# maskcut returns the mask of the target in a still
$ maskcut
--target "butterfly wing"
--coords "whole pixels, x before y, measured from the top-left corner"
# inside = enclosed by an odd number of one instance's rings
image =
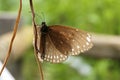
[[[70,55],[77,55],[82,52],[86,51],[92,47],[93,46],[91,40],[91,35],[84,31],[69,27],[58,25],[52,25],[54,26],[49,26],[49,31],[48,33],[51,39],[51,41],[55,47],[60,53],[61,51],[61,54]]]
[[[50,37],[49,34],[46,34],[46,41],[45,41],[45,45],[46,47],[45,47],[45,54],[43,60],[53,63],[59,63],[62,62],[67,59],[68,56],[63,54],[61,54],[61,52],[58,49],[57,50]],[[42,59],[41,56],[43,53],[40,53],[38,54],[38,57],[40,59],[41,62],[41,59]],[[41,43],[39,42],[41,40],[40,37],[41,37],[41,33],[39,33],[39,38],[38,39],[39,39],[38,41],[38,43]],[[40,27],[38,27],[38,30],[40,30]],[[37,45],[39,46],[40,44]],[[42,46],[40,46],[41,48]],[[39,31],[38,32],[39,32]],[[44,42],[43,42],[44,43]]]

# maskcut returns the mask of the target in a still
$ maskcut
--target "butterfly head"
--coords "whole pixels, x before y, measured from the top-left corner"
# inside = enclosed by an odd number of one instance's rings
[[[42,22],[41,26],[42,24],[42,26],[46,26],[46,22]]]
[[[41,32],[43,33],[47,33],[48,29],[48,28],[45,22],[42,22],[41,27],[42,25]]]

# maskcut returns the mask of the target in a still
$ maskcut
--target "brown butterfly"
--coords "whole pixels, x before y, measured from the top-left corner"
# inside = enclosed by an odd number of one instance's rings
[[[40,52],[38,53],[38,57],[40,61],[43,60],[53,63],[59,63],[67,59],[69,55],[77,55],[81,53],[82,52],[89,50],[93,45],[91,41],[91,35],[88,33],[84,31],[77,29],[65,26],[59,25],[57,25],[47,26],[45,22],[42,22],[41,27],[38,27],[37,31],[38,37],[38,41],[39,45],[38,43],[39,50]]]

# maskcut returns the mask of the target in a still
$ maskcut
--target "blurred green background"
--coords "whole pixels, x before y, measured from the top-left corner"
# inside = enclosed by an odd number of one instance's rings
[[[34,2],[34,6],[36,14],[38,15],[36,19],[38,25],[39,24],[43,21],[44,21],[44,17],[48,25],[57,24],[67,25],[79,28],[88,31],[96,33],[106,34],[115,35],[119,35],[120,33],[120,0],[33,0]],[[64,63],[58,64],[43,63],[43,65],[45,80],[120,80],[120,60],[118,60],[107,58],[99,59],[87,56],[77,56],[69,59],[73,61],[69,61],[69,60]],[[31,46],[25,53],[21,59],[22,61],[22,67],[21,71],[22,75],[22,80],[39,80],[39,74],[37,65],[34,57],[32,44]],[[17,12],[18,10],[19,1],[17,0],[0,0],[0,12],[6,11],[7,12]],[[29,0],[23,0],[23,7],[22,16],[24,20],[24,25],[31,25],[31,15],[30,11]],[[78,65],[74,64],[76,60],[77,62],[78,60]]]

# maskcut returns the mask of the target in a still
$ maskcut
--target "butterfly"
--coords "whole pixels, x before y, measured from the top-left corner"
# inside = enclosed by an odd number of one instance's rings
[[[38,57],[40,61],[47,61],[53,63],[59,63],[65,61],[68,57],[70,55],[77,55],[86,51],[90,49],[90,47],[91,49],[93,45],[92,43],[91,36],[90,34],[86,32],[75,28],[59,25],[57,25],[47,26],[45,22],[42,22],[41,27],[37,27],[38,40],[38,44],[36,45],[40,48],[39,49]]]

